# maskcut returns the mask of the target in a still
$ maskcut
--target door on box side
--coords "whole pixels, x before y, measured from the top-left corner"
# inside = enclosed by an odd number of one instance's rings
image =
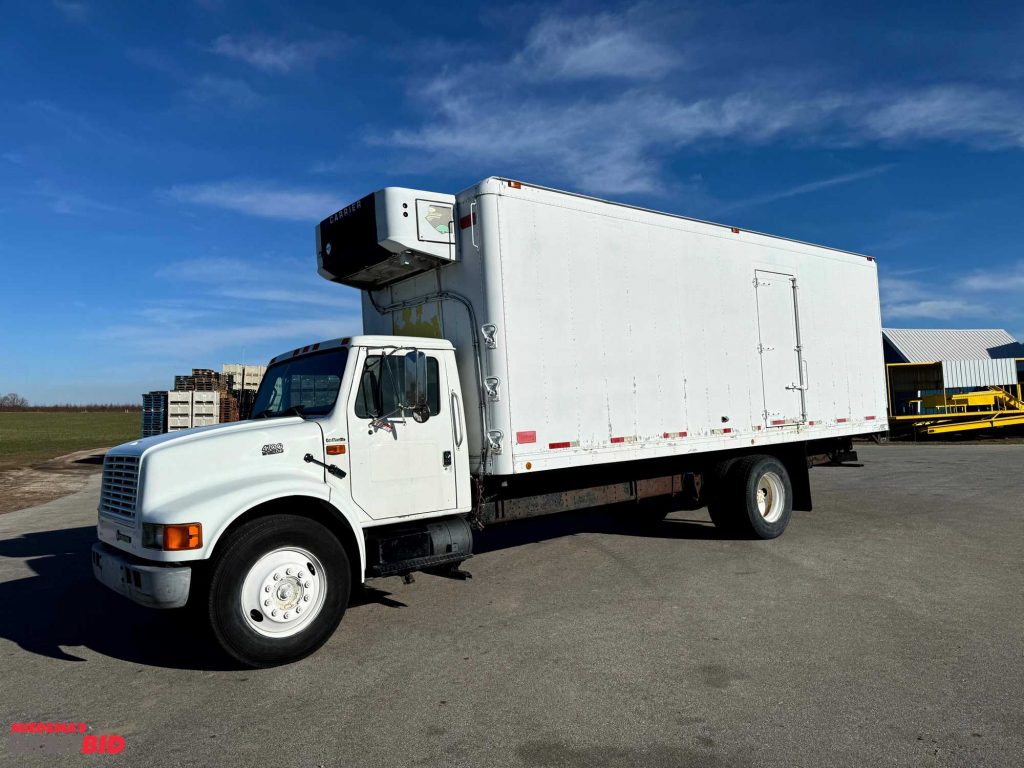
[[[801,365],[800,339],[796,280],[793,275],[756,270],[754,283],[756,296],[759,340],[758,349],[761,366],[764,406],[765,427],[778,427],[804,420],[804,401],[805,383]]]
[[[445,361],[439,353],[426,350],[428,420],[421,423],[401,406],[405,386],[403,358],[408,349],[371,349],[364,352],[348,407],[350,467],[350,486],[354,500],[374,521],[455,509],[457,505],[457,471],[456,449],[452,423],[452,398],[446,397],[449,391]]]

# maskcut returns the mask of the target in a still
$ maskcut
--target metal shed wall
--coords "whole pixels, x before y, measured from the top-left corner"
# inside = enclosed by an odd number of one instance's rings
[[[1016,361],[1010,357],[1002,359],[987,359],[942,361],[942,370],[943,384],[946,389],[1012,385],[1017,383]]]

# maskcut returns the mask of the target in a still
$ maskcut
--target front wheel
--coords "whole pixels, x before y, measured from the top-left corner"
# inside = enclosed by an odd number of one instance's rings
[[[210,577],[208,601],[209,620],[215,637],[227,653],[246,666],[264,667],[296,661],[314,652],[324,644],[337,627],[347,606],[351,588],[350,564],[344,547],[327,528],[307,518],[289,515],[275,515],[254,520],[235,530],[218,555]]]
[[[792,485],[786,468],[779,460],[771,456],[755,455],[736,460],[727,469],[713,500],[708,505],[709,513],[715,526],[726,534],[744,538],[771,539],[780,536],[786,528],[792,513]]]

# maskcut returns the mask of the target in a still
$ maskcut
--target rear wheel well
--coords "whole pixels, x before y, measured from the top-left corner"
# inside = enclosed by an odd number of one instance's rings
[[[307,496],[288,496],[262,503],[251,508],[234,519],[220,536],[209,559],[211,562],[216,556],[218,551],[236,529],[258,518],[283,514],[304,517],[327,527],[337,538],[345,549],[349,559],[353,588],[363,583],[360,551],[355,534],[347,520],[332,506],[323,500]]]

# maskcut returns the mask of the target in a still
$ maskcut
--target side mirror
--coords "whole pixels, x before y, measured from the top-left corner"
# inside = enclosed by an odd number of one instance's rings
[[[404,355],[404,408],[411,410],[414,420],[420,423],[425,422],[429,417],[429,408],[427,404],[427,371],[426,356],[422,351],[413,350]]]

